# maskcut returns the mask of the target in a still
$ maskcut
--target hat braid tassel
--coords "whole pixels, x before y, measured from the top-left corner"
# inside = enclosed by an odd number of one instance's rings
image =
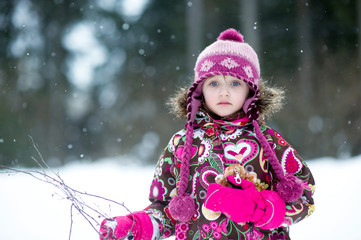
[[[181,163],[179,187],[178,186],[177,196],[173,197],[168,206],[170,213],[172,217],[179,221],[184,222],[188,222],[193,216],[195,212],[195,208],[196,208],[194,199],[186,191],[189,183],[190,165],[191,154],[193,134],[193,122],[191,114],[192,107],[191,104],[187,104],[187,108],[188,115],[187,113],[188,122],[186,126],[186,137],[182,155],[182,163]],[[191,98],[190,93],[188,96],[188,103],[190,102]]]
[[[281,166],[274,152],[260,130],[260,126],[256,120],[253,120],[252,124],[253,124],[256,135],[260,142],[262,147],[263,147],[264,153],[267,158],[280,181],[276,186],[276,190],[282,199],[286,202],[294,202],[298,200],[302,196],[304,188],[302,180],[301,180],[292,174],[285,175]]]

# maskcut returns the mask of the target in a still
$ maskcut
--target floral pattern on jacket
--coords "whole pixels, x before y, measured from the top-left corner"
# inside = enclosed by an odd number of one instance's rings
[[[296,203],[286,203],[286,215],[283,223],[278,229],[266,230],[258,229],[250,223],[243,225],[233,222],[219,212],[214,212],[204,207],[204,202],[209,184],[215,182],[215,177],[223,172],[226,167],[232,164],[239,163],[248,171],[257,173],[257,181],[256,186],[258,190],[274,190],[278,180],[276,175],[264,155],[263,151],[250,123],[239,120],[239,116],[235,119],[220,122],[213,119],[203,112],[198,112],[196,119],[196,126],[194,131],[189,183],[187,191],[196,201],[196,211],[192,219],[186,223],[180,223],[173,219],[167,207],[171,198],[177,194],[177,185],[180,179],[180,167],[182,163],[181,159],[185,138],[185,129],[180,131],[173,135],[157,164],[150,191],[150,206],[145,210],[157,220],[159,224],[160,236],[164,239],[174,234],[178,240],[189,239],[289,239],[289,226],[309,216],[314,210],[313,194],[315,187],[314,179],[308,167],[296,151],[282,137],[279,133],[265,125],[261,124],[261,129],[268,142],[272,145],[276,155],[280,162],[285,173],[293,173],[303,181],[305,188],[303,196]]]

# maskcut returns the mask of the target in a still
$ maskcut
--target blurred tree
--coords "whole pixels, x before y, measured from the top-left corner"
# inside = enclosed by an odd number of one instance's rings
[[[154,161],[173,133],[183,127],[184,121],[176,120],[169,115],[164,103],[177,87],[186,85],[193,81],[193,69],[198,53],[207,45],[214,42],[220,32],[230,27],[239,29],[246,39],[258,52],[263,78],[287,89],[287,106],[271,122],[300,152],[306,158],[325,156],[340,157],[361,154],[360,57],[359,41],[360,37],[360,1],[325,1],[310,2],[302,0],[280,1],[266,1],[236,0],[178,1],[174,2],[149,0],[137,5],[130,1],[58,0],[49,1],[21,0],[13,1],[7,0],[0,3],[0,42],[2,46],[0,53],[0,164],[30,165],[33,149],[27,138],[28,134],[33,136],[44,156],[53,165],[62,164],[73,159],[95,159],[122,154],[134,154],[145,161]],[[138,7],[136,12],[130,13],[127,6]]]
[[[33,150],[27,139],[27,134],[32,135],[39,145],[45,156],[56,156],[60,163],[64,163],[67,145],[64,133],[64,129],[67,124],[67,118],[64,108],[65,97],[69,85],[63,73],[64,56],[67,54],[61,44],[62,37],[66,31],[66,27],[82,15],[80,7],[71,2],[57,1],[34,1],[21,0],[17,1],[3,1],[5,13],[3,17],[5,24],[1,31],[7,34],[7,38],[2,37],[2,41],[6,41],[4,49],[5,53],[2,57],[1,64],[3,71],[1,75],[1,82],[5,87],[2,95],[1,118],[1,129],[2,139],[0,160],[2,164],[17,163],[18,161],[23,165],[33,165],[30,157]]]
[[[203,35],[204,35],[203,28],[204,24],[203,19],[204,14],[203,13],[204,6],[203,0],[197,0],[199,1],[189,2],[186,8],[186,28],[187,44],[186,61],[187,65],[186,72],[190,74],[193,73],[196,58],[199,53],[202,49]]]
[[[241,1],[240,2],[240,9],[239,20],[242,34],[246,37],[245,41],[249,43],[254,49],[258,54],[261,51],[260,46],[260,31],[257,30],[259,18],[258,14],[259,10],[259,1],[247,0],[243,0]]]

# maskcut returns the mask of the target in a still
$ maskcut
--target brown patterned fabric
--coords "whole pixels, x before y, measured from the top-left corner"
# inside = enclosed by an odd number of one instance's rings
[[[251,123],[247,122],[241,114],[236,114],[227,119],[215,120],[201,110],[197,115],[195,121],[192,151],[192,156],[190,164],[190,174],[187,191],[195,199],[197,209],[192,219],[186,223],[177,223],[169,213],[167,206],[172,197],[176,195],[180,174],[181,159],[185,138],[185,129],[174,134],[158,161],[151,186],[149,199],[151,203],[145,210],[159,222],[160,235],[164,238],[175,235],[177,239],[283,239],[289,239],[289,226],[309,216],[314,210],[313,194],[315,189],[314,179],[307,165],[294,148],[288,144],[278,132],[263,124],[260,124],[262,132],[273,149],[283,169],[286,174],[293,174],[303,181],[305,188],[303,195],[297,202],[286,204],[286,215],[283,223],[278,229],[266,230],[258,229],[250,222],[243,225],[233,222],[219,212],[214,212],[205,208],[203,204],[206,196],[208,185],[214,182],[217,175],[222,173],[227,166],[237,163],[241,164],[246,170],[257,174],[257,182],[256,186],[258,190],[274,190],[278,180],[273,170],[264,155]]]

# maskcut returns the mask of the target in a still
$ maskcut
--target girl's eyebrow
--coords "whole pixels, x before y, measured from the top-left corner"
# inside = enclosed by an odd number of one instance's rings
[[[212,76],[210,77],[205,81],[209,80],[213,80],[218,78],[216,76]]]
[[[239,81],[243,81],[237,78],[229,78],[224,80],[228,81],[226,82],[231,81],[229,82]]]
[[[205,83],[208,82],[213,81],[217,81],[217,78],[211,77],[209,78],[205,81]]]

